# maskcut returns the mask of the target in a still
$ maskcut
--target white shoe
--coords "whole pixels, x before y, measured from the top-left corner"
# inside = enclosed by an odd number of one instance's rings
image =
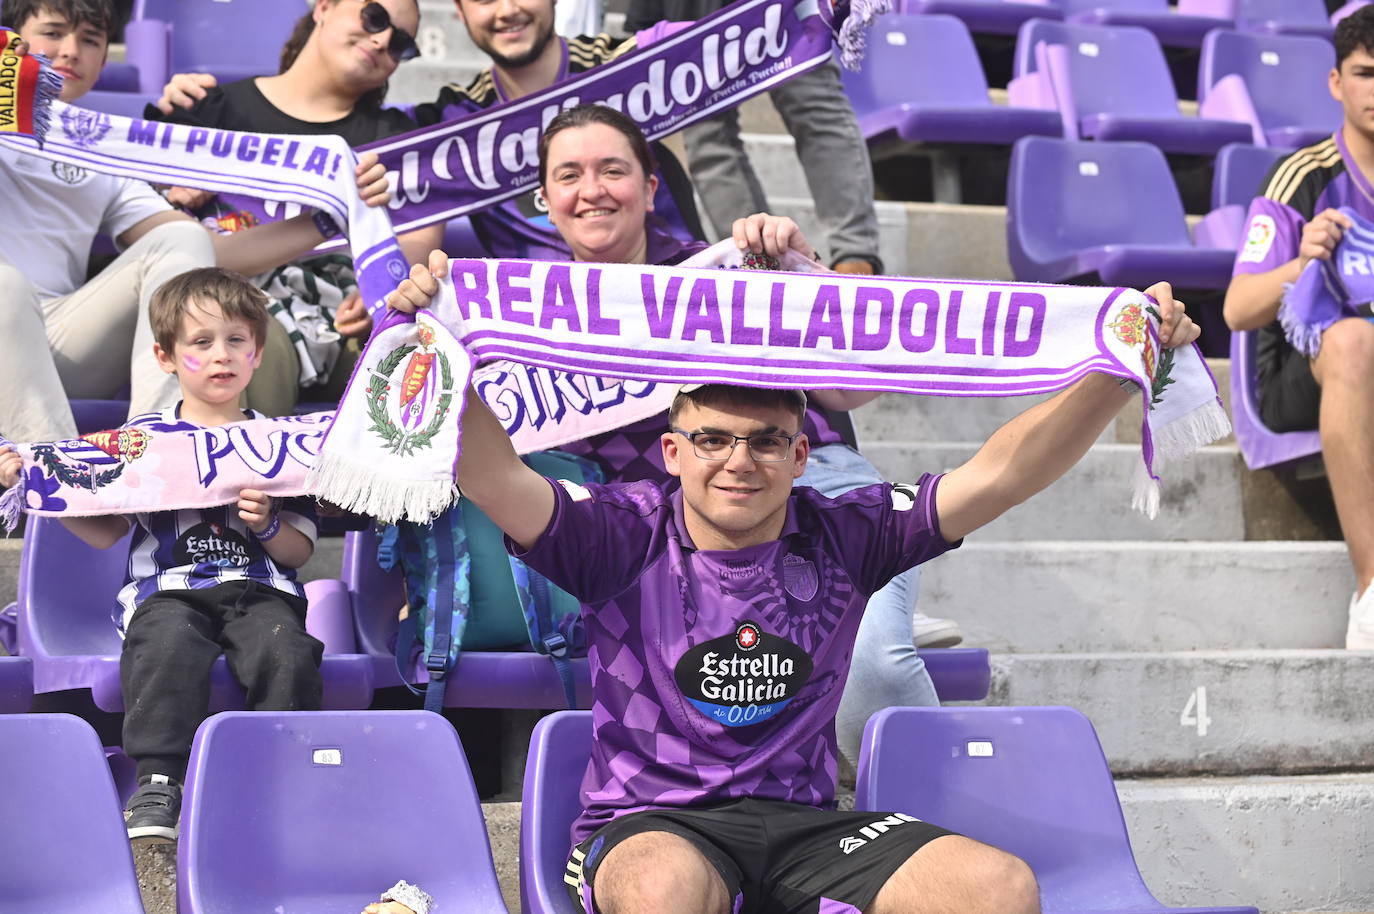
[[[913,614],[912,631],[914,644],[919,648],[946,648],[955,646],[963,641],[963,636],[956,621],[946,619],[932,618],[917,612]]]
[[[1366,589],[1362,595],[1357,593],[1352,595],[1349,611],[1349,620],[1346,638],[1346,648],[1350,650],[1374,650],[1374,584]]]

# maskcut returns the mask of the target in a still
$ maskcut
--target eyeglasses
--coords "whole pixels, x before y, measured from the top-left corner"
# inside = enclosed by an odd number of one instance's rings
[[[747,442],[748,451],[752,459],[759,462],[775,462],[787,459],[793,443],[801,434],[789,435],[774,433],[765,433],[743,436],[704,431],[690,432],[674,427],[671,431],[689,439],[697,456],[702,459],[715,461],[728,460],[739,441]]]
[[[376,0],[364,0],[360,13],[363,29],[370,34],[379,34],[391,28],[391,33],[387,47],[388,54],[397,64],[420,56],[420,51],[414,37],[393,24],[388,9]]]

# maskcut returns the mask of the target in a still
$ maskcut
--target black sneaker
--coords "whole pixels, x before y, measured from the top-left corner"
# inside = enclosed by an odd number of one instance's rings
[[[141,843],[171,843],[177,841],[182,795],[182,789],[180,784],[164,775],[153,775],[140,780],[140,786],[131,798],[127,808],[126,826],[129,839]]]

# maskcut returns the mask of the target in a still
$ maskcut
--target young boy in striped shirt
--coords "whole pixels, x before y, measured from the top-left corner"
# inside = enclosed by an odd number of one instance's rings
[[[316,534],[315,512],[309,499],[275,501],[259,490],[243,489],[236,503],[212,508],[61,520],[68,529],[95,548],[110,548],[132,530],[129,562],[115,620],[124,635],[120,675],[125,707],[124,750],[136,761],[139,787],[129,803],[127,826],[131,841],[170,842],[177,838],[183,779],[195,731],[208,710],[211,665],[221,653],[247,694],[247,707],[256,710],[311,710],[320,708],[322,687],[319,667],[324,646],[305,631],[306,598],[294,572],[312,556]],[[221,426],[260,416],[239,408],[240,396],[261,360],[269,317],[264,294],[238,274],[219,268],[192,269],[166,282],[151,299],[150,312],[157,360],[162,369],[177,376],[182,399],[173,407],[133,418],[126,424],[157,432]],[[17,471],[0,451],[0,483],[10,486]]]

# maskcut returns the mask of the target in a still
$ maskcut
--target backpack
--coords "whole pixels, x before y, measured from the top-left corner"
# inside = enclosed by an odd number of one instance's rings
[[[587,645],[579,601],[507,552],[501,530],[469,500],[464,499],[426,525],[406,521],[383,528],[378,548],[378,562],[386,571],[401,565],[410,610],[398,629],[394,655],[402,681],[418,695],[422,690],[409,686],[407,669],[414,646],[421,645],[429,680],[423,691],[426,710],[441,711],[449,672],[457,665],[461,649],[488,650],[526,644],[551,659],[560,677],[569,709],[577,706],[570,659],[587,655]],[[602,481],[599,467],[583,458],[553,450],[524,456],[525,463],[544,476],[581,483]]]

